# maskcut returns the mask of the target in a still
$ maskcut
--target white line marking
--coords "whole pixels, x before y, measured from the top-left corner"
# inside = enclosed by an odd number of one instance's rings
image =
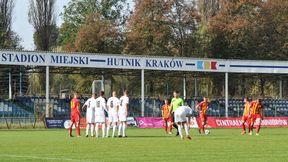
[[[34,156],[20,155],[4,154],[0,154],[0,156],[4,157],[13,158],[19,158],[34,159],[51,160],[49,161],[57,160],[64,161],[79,162],[90,162],[92,161],[84,160],[80,160],[65,158],[61,158],[45,157]]]

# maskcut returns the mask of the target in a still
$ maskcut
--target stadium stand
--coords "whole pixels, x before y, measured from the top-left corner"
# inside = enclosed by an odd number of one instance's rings
[[[45,113],[46,101],[45,97],[17,97],[13,100],[6,100],[0,99],[0,116],[19,117],[27,117],[33,115],[35,111],[40,111]],[[263,99],[264,108],[264,112],[265,116],[281,116],[288,116],[288,100],[272,99]],[[53,117],[70,117],[70,98],[62,99],[51,97],[50,100],[50,106],[53,111]],[[145,116],[153,117],[157,117],[161,116],[161,107],[164,103],[161,99],[145,98]],[[211,103],[210,109],[208,109],[207,114],[208,116],[221,117],[225,116],[225,99],[219,99],[217,100],[212,100]],[[244,103],[242,99],[229,99],[229,117],[242,117],[243,111]],[[141,98],[130,98],[129,111],[129,116],[141,116]],[[193,115],[197,117],[198,113],[194,108],[201,101],[196,98],[194,99],[186,99],[185,102],[190,105],[193,109]],[[81,106],[89,98],[80,98]],[[85,116],[85,112],[82,112],[82,115]]]

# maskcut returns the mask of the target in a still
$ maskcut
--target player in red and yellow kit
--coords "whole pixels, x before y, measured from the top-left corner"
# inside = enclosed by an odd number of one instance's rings
[[[244,107],[244,109],[242,119],[242,126],[243,130],[242,135],[246,134],[246,128],[245,123],[247,123],[248,127],[248,133],[250,133],[250,125],[249,127],[250,123],[250,108],[251,106],[248,98],[246,98],[248,97],[244,98],[244,104],[245,102]]]
[[[169,134],[172,134],[172,125],[171,120],[172,120],[170,112],[171,111],[170,108],[168,101],[168,99],[165,99],[164,103],[165,101],[165,103],[162,107],[162,117],[164,124],[164,128],[166,135],[167,133],[167,128],[169,124]]]
[[[201,134],[201,128],[202,130],[203,135],[204,133],[204,127],[207,123],[207,119],[206,112],[207,111],[210,104],[207,100],[208,99],[204,97],[202,103],[201,101],[198,105],[197,103],[196,110],[200,111],[199,112],[199,116],[201,120],[201,127],[198,128],[199,133]]]
[[[263,120],[263,109],[264,107],[261,101],[261,99],[257,99],[257,100],[251,103],[251,110],[252,108],[251,113],[252,111],[251,118],[250,130],[251,129],[250,135],[252,135],[253,127],[255,122],[256,128],[256,135],[259,135],[259,133],[261,126],[261,120]]]
[[[79,109],[80,105],[80,101],[78,99],[78,95],[79,95],[77,91],[76,93],[75,91],[74,96],[70,103],[71,111],[71,120],[69,129],[69,133],[70,137],[74,137],[72,135],[72,127],[74,123],[75,125],[78,137],[80,137],[80,113]]]

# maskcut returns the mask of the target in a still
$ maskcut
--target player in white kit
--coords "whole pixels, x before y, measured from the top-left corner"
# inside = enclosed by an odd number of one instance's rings
[[[118,117],[118,113],[120,101],[116,96],[116,92],[114,90],[112,93],[112,97],[109,98],[107,102],[108,114],[108,122],[109,122],[107,126],[107,132],[106,137],[108,138],[110,135],[110,127],[112,123],[113,125],[113,129],[112,138],[116,137],[115,136],[115,132],[117,127]]]
[[[96,131],[96,136],[98,139],[98,129],[100,124],[102,124],[102,136],[104,139],[105,135],[105,127],[106,123],[105,114],[104,110],[105,111],[107,112],[106,105],[106,101],[103,96],[104,96],[104,91],[100,91],[100,96],[96,99],[95,104],[95,115]]]
[[[122,137],[126,138],[127,137],[126,133],[127,125],[128,106],[129,103],[128,92],[126,89],[123,94],[125,94],[120,98],[119,115],[119,120],[120,122],[118,130],[118,137]],[[121,136],[121,133],[121,129],[123,129],[123,132]]]
[[[192,109],[190,107],[186,106],[181,106],[177,108],[174,113],[175,122],[178,126],[179,136],[180,134],[181,140],[184,140],[184,138],[182,134],[182,126],[183,126],[185,130],[186,136],[187,139],[191,140],[191,138],[189,134],[190,122],[192,111]],[[188,117],[188,124],[187,122],[187,118],[185,117]]]
[[[89,132],[89,128],[91,128],[91,137],[94,137],[94,133],[95,121],[95,108],[96,96],[93,92],[91,99],[90,97],[84,104],[82,108],[83,110],[85,106],[86,108],[86,124],[87,122],[86,127],[86,137],[88,137]]]

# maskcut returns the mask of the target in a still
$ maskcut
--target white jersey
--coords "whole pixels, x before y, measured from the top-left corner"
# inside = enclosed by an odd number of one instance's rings
[[[95,121],[95,107],[96,99],[92,98],[89,98],[84,104],[84,106],[87,106],[86,117],[87,124],[88,123],[94,123]]]
[[[126,110],[126,104],[129,104],[129,98],[126,96],[122,96],[120,99],[119,114],[126,114],[127,113]]]
[[[192,109],[190,107],[186,106],[182,106],[178,107],[175,111],[175,113],[180,114],[182,114],[186,116],[189,114],[191,115],[192,113]]]
[[[97,98],[95,102],[95,116],[105,116],[104,110],[107,111],[106,106],[106,102],[104,98],[100,96],[100,97]]]
[[[116,115],[118,114],[117,109],[118,105],[119,107],[120,101],[117,97],[110,97],[107,102],[107,106],[109,109],[108,111],[109,115]]]
[[[190,114],[191,116],[192,112],[192,109],[190,107],[186,106],[181,106],[177,108],[174,113],[175,122],[177,123],[180,122],[185,122],[187,121],[186,117]]]

